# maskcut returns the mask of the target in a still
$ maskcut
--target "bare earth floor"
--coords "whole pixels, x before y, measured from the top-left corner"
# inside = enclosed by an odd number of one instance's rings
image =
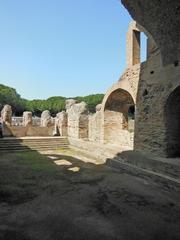
[[[52,154],[41,154],[37,152],[29,152],[25,153],[8,153],[0,155],[0,240],[111,240],[176,240],[180,240],[180,191],[179,187],[149,176],[138,174],[131,174],[123,170],[117,171],[104,165],[98,165],[84,162],[79,159],[71,157],[66,154],[56,152]]]

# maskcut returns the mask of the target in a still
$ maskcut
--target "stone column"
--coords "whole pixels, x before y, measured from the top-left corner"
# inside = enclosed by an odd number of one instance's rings
[[[66,106],[68,117],[68,136],[74,138],[79,139],[88,138],[88,121],[89,121],[87,104],[85,102],[77,103],[76,102],[72,100],[68,100],[66,104]]]
[[[1,112],[1,116],[3,123],[4,123],[9,126],[11,126],[12,120],[12,110],[11,106],[6,104],[3,108]]]
[[[47,127],[52,125],[51,116],[49,110],[46,110],[42,112],[41,117],[41,127]]]
[[[32,119],[32,112],[25,111],[24,113],[23,111],[23,126],[26,126],[24,127],[28,126],[32,126],[32,122],[33,124]]]
[[[60,137],[61,136],[67,136],[67,113],[64,111],[61,112],[56,115],[55,126],[56,131],[58,129]]]

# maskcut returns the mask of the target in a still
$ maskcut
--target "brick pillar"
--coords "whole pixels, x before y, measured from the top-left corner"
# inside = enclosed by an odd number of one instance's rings
[[[140,32],[138,28],[136,26],[136,22],[132,21],[130,25],[127,33],[126,44],[126,59],[127,67],[131,67],[136,64],[140,63]]]

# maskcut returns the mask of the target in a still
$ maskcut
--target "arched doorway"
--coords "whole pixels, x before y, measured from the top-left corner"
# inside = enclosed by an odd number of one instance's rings
[[[170,94],[167,100],[165,107],[165,120],[166,134],[166,138],[167,144],[166,151],[167,157],[180,157],[180,86],[179,86]]]
[[[133,144],[134,130],[134,118],[135,106],[134,101],[130,93],[127,91],[123,89],[119,88],[112,92],[107,99],[104,110],[104,142],[110,144],[114,144],[120,146],[126,146],[132,148]]]

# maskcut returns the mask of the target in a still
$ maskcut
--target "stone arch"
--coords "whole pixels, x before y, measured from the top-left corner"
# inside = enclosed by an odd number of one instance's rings
[[[113,89],[108,95],[104,104],[104,142],[107,144],[114,144],[120,146],[126,146],[129,150],[133,147],[134,125],[134,119],[130,117],[130,114],[129,114],[133,107],[135,107],[135,102],[131,94],[126,90],[122,88],[116,88],[118,89]]]
[[[165,107],[165,116],[164,114],[166,133],[166,153],[167,157],[180,157],[180,86],[178,86],[169,96],[166,102]]]
[[[103,112],[105,110],[105,106],[107,101],[109,97],[112,93],[112,92],[117,90],[118,89],[122,89],[128,92],[132,97],[135,104],[136,102],[137,92],[139,80],[140,68],[140,64],[137,64],[133,66],[125,71],[119,80],[119,81],[109,88],[104,97],[102,102],[102,106],[101,108]]]

